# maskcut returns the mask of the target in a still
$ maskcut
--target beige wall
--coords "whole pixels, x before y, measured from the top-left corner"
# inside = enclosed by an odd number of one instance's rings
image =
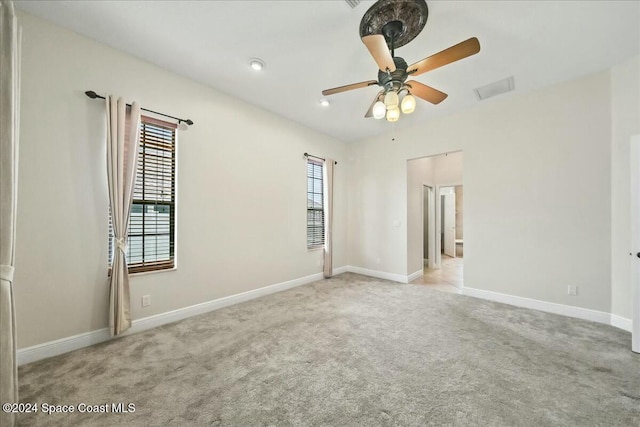
[[[116,94],[139,102],[144,107],[192,119],[196,123],[186,132],[180,132],[178,145],[177,270],[131,277],[132,312],[136,319],[321,272],[321,251],[306,250],[306,165],[303,152],[337,158],[335,194],[334,267],[346,266],[347,167],[344,144],[287,120],[31,16],[21,13],[23,44],[21,139],[15,287],[19,344],[20,348],[106,327],[108,299],[107,270],[107,199],[104,146],[105,122],[104,105],[83,95],[85,90]],[[151,307],[141,308],[141,295],[151,295]]]
[[[407,217],[407,160],[457,150],[464,150],[465,220],[465,286],[609,312],[611,300],[611,232],[610,199],[593,195],[607,195],[611,189],[610,140],[610,88],[608,71],[596,74],[524,95],[507,96],[480,103],[474,109],[397,132],[393,143],[389,134],[350,144],[349,219],[349,258],[352,265],[399,274],[410,274],[407,252],[407,226],[393,228],[393,220]],[[579,296],[566,295],[568,284],[580,286]]]
[[[454,186],[462,184],[463,180],[464,162],[464,156],[463,152],[452,152],[441,155],[434,158],[434,184],[440,187],[449,186]]]
[[[612,145],[612,166],[611,170],[612,178],[611,202],[612,206],[612,250],[611,254],[612,270],[612,301],[611,312],[628,319],[632,318],[632,296],[629,255],[631,246],[630,225],[630,136],[640,133],[640,57],[635,57],[611,69],[611,109],[612,131],[611,137]]]

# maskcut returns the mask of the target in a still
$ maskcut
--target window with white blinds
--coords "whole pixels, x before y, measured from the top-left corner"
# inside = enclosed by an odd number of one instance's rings
[[[308,158],[307,165],[307,248],[316,248],[324,245],[324,209],[323,186],[323,164]]]
[[[140,140],[136,178],[129,222],[127,241],[128,246],[127,261],[130,273],[167,269],[174,268],[175,238],[175,204],[176,128],[175,124],[143,116],[141,121]],[[109,265],[113,255],[113,235],[110,216]]]

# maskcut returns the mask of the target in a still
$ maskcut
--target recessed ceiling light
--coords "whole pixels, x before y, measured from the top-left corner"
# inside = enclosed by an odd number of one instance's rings
[[[249,63],[251,68],[256,71],[260,71],[264,69],[265,68],[265,64],[263,60],[256,58],[252,58]]]
[[[328,100],[325,98],[324,98],[320,100],[319,103],[322,107],[328,107],[330,104],[329,100]]]

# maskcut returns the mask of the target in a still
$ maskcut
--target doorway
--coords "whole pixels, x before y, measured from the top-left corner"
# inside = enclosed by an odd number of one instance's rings
[[[412,282],[436,286],[440,290],[447,290],[451,292],[459,292],[463,285],[462,279],[463,261],[463,225],[462,199],[463,193],[462,180],[463,152],[455,152],[440,155],[407,160],[407,269]]]
[[[456,185],[458,186],[440,187],[440,225],[441,255],[445,255],[454,258],[462,258],[464,254],[463,223],[463,218],[464,194],[462,185]]]
[[[441,206],[440,225],[441,254],[452,258],[456,258],[456,249],[455,245],[456,235],[456,198],[455,187],[440,187],[440,208]]]

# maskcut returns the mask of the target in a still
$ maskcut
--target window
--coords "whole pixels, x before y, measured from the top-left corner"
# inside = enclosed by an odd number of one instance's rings
[[[140,140],[136,178],[128,230],[127,242],[128,246],[127,261],[130,273],[167,269],[174,268],[175,234],[175,160],[176,125],[174,124],[143,116],[141,121]],[[109,244],[109,264],[111,264],[113,253],[113,231],[111,227],[111,218],[109,218],[110,233]]]
[[[316,248],[324,245],[324,210],[323,187],[323,164],[310,159],[308,159],[307,166],[307,248]]]

